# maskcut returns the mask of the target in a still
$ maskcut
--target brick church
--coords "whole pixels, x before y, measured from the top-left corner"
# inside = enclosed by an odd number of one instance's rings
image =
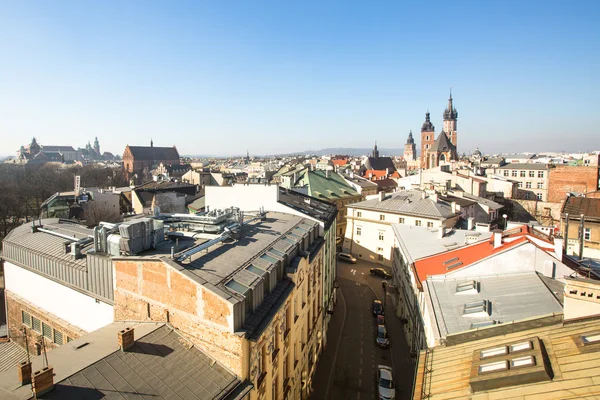
[[[447,109],[443,112],[443,128],[436,139],[435,132],[435,128],[430,119],[430,113],[426,112],[426,117],[421,129],[421,138],[420,167],[424,169],[434,168],[444,163],[452,161],[458,161],[457,142],[457,123],[458,113],[453,104],[452,94],[450,93]],[[416,146],[411,132],[405,146],[404,157],[407,161],[416,160]]]

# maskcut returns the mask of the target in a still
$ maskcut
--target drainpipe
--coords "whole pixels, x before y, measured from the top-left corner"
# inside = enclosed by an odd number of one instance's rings
[[[581,214],[580,217],[580,234],[579,232],[580,238],[580,243],[579,256],[579,260],[581,260],[583,259],[584,239],[584,223],[585,219],[584,218],[584,214]]]
[[[564,234],[565,242],[565,254],[568,254],[568,248],[569,230],[569,213],[566,213],[565,216],[565,230]]]

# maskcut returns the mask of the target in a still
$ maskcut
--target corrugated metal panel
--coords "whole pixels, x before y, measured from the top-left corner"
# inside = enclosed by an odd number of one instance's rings
[[[113,283],[112,261],[108,257],[97,255],[89,254],[87,255],[88,267],[88,290],[97,295],[110,300],[114,300]]]

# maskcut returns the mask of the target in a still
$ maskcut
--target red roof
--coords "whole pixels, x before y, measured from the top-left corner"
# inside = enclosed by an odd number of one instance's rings
[[[494,249],[494,236],[490,240],[481,242],[468,246],[429,257],[415,262],[416,271],[419,282],[426,280],[427,276],[438,275],[442,275],[448,272],[463,268],[480,260],[508,249],[514,247],[519,244],[529,241],[526,236],[510,242],[505,242],[498,248]]]
[[[401,178],[401,175],[396,171],[395,171],[389,176],[392,178]]]
[[[347,164],[348,162],[348,160],[346,159],[331,159],[332,163],[337,166],[343,166]]]
[[[387,172],[388,171],[382,170],[366,170],[364,176],[364,177],[369,179],[378,178],[383,178],[386,176]]]

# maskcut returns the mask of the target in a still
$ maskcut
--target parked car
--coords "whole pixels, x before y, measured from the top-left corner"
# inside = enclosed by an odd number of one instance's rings
[[[346,253],[339,253],[338,256],[338,260],[349,263],[354,264],[357,262],[357,259],[350,254]]]
[[[376,324],[376,326],[381,325],[385,325],[385,319],[384,315],[377,315]]]
[[[378,397],[381,400],[395,400],[395,386],[393,380],[393,373],[391,367],[382,365],[378,365],[377,370]]]
[[[372,311],[374,316],[383,315],[384,315],[384,310],[382,302],[379,300],[374,300],[372,304]]]
[[[387,330],[385,326],[386,325],[378,325],[377,328],[376,345],[382,348],[386,348],[389,347],[389,339],[387,334]]]
[[[392,278],[392,275],[382,268],[371,268],[370,271],[371,275],[378,276],[388,280]]]

